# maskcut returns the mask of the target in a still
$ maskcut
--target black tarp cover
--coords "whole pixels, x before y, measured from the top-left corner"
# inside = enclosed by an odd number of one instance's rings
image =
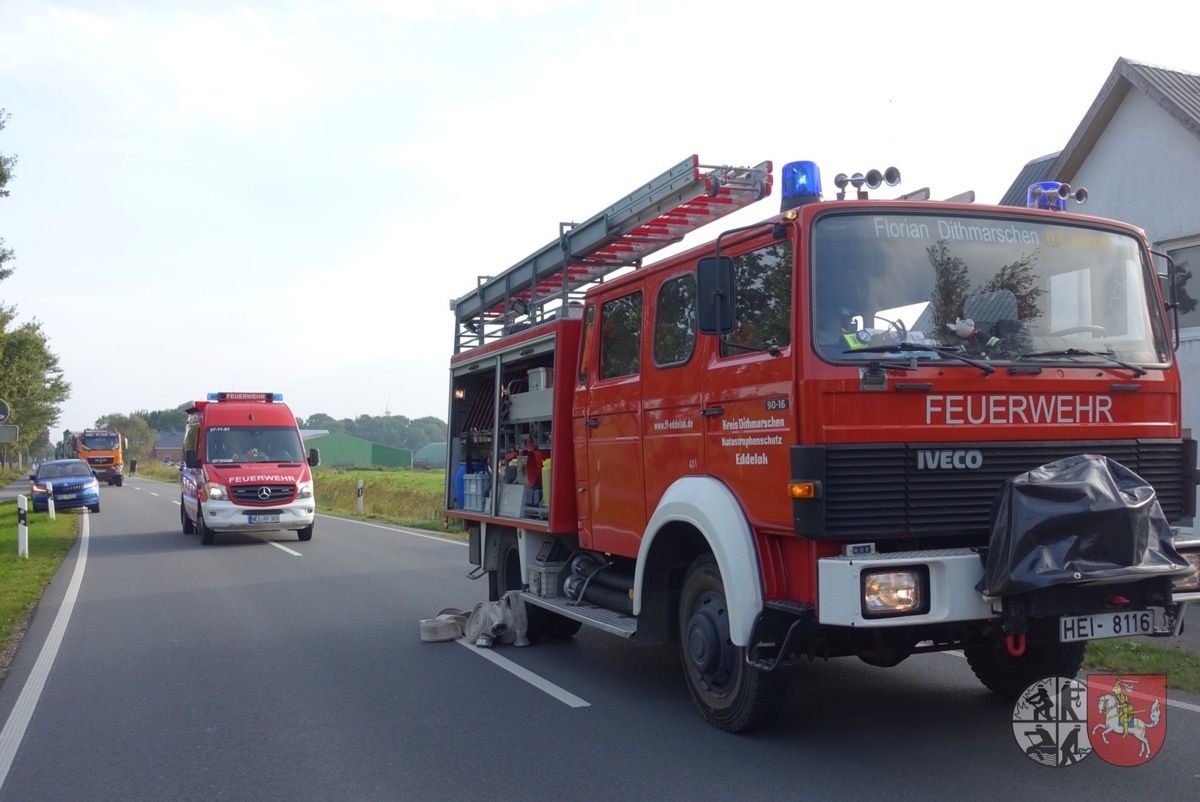
[[[1100,455],[1078,455],[1050,463],[1008,480],[992,504],[992,527],[983,576],[976,588],[988,596],[1016,594],[1057,585],[1123,582],[1159,576],[1186,576],[1192,569],[1174,548],[1172,532],[1157,501],[1153,487],[1126,466]]]

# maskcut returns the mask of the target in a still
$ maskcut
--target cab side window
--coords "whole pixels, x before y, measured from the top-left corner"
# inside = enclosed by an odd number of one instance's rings
[[[601,330],[599,379],[607,379],[639,374],[640,366],[640,347],[642,315],[642,292],[638,291],[604,303],[601,308],[600,319]]]
[[[665,366],[684,364],[689,360],[693,352],[696,339],[696,277],[694,273],[688,273],[666,281],[660,288],[654,314],[654,360],[656,365]]]
[[[736,327],[728,340],[755,350],[761,350],[773,345],[782,348],[790,345],[792,302],[793,249],[791,242],[784,240],[734,258],[734,274],[736,298],[735,315]],[[745,350],[721,344],[721,356],[726,357],[746,353]]]

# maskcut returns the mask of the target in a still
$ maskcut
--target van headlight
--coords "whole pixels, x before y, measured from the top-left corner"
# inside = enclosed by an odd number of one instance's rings
[[[861,579],[862,599],[862,613],[865,618],[873,618],[919,614],[929,611],[929,589],[928,568],[924,566],[901,567],[864,571]]]
[[[297,498],[313,498],[313,483],[310,479],[310,481],[297,482]]]
[[[221,484],[214,482],[208,482],[206,485],[206,494],[209,500],[224,500],[227,496],[226,488]]]

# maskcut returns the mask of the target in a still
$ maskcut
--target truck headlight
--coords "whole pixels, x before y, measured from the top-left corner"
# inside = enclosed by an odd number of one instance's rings
[[[924,566],[865,571],[862,575],[862,613],[865,618],[889,616],[919,614],[928,611],[928,569]]]
[[[297,498],[311,498],[313,495],[313,482],[311,481],[297,483],[297,492],[296,494]]]

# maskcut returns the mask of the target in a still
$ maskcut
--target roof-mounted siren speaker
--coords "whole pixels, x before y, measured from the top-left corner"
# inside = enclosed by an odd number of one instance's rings
[[[1066,202],[1068,198],[1074,198],[1077,204],[1084,204],[1089,196],[1086,189],[1081,187],[1073,191],[1069,183],[1052,181],[1043,181],[1030,185],[1027,195],[1027,208],[1033,208],[1057,211],[1066,211]]]
[[[878,169],[873,169],[867,172],[865,179],[866,186],[870,189],[877,189],[885,183],[889,186],[895,186],[899,184],[901,179],[899,168],[890,167],[881,173]]]

